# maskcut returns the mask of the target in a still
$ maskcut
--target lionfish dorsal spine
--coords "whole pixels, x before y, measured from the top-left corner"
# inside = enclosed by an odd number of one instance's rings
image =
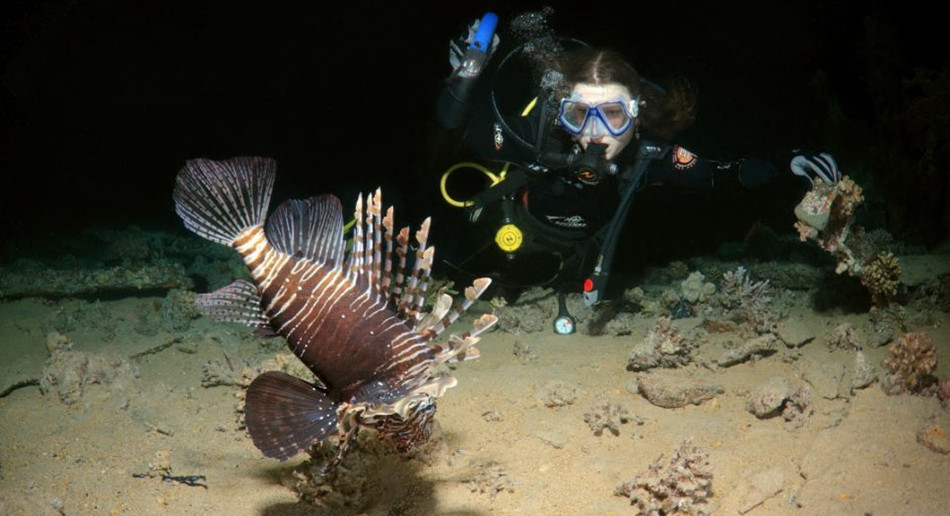
[[[431,219],[427,217],[415,234],[417,245],[416,253],[411,272],[407,277],[405,290],[401,294],[397,307],[398,312],[407,320],[414,320],[418,312],[418,307],[416,304],[416,300],[419,295],[420,280],[424,271],[428,271],[431,266],[432,254],[426,246]]]
[[[393,208],[390,206],[387,210],[386,214],[382,221],[384,233],[383,238],[385,247],[384,256],[385,256],[383,265],[382,276],[380,284],[381,293],[386,299],[390,299],[391,293],[392,279],[393,231],[394,226],[393,219]]]
[[[419,275],[413,290],[407,315],[407,320],[412,321],[417,321],[419,317],[419,313],[425,302],[425,293],[426,293],[435,251],[434,247],[429,247],[419,256],[417,256],[417,260],[420,264],[418,271],[413,272]]]
[[[357,199],[354,214],[354,220],[353,235],[351,241],[351,248],[348,255],[346,268],[348,280],[356,281],[362,273],[363,262],[364,258],[364,234],[362,220],[363,222],[363,198],[361,194]]]
[[[373,195],[372,201],[370,204],[370,212],[371,218],[367,216],[367,223],[371,226],[372,238],[367,237],[368,247],[371,241],[372,248],[371,261],[372,265],[371,272],[371,283],[377,286],[378,290],[382,293],[382,246],[384,227],[382,216],[382,196],[381,189],[377,188]]]
[[[393,284],[390,296],[391,302],[397,306],[402,295],[405,281],[405,269],[407,261],[409,238],[409,227],[403,227],[396,236],[396,246],[395,253],[397,260],[395,270],[393,274]]]

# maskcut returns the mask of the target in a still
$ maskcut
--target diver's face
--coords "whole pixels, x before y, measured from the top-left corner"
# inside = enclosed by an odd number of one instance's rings
[[[607,102],[615,102],[619,100],[626,104],[633,98],[628,88],[618,83],[611,83],[604,85],[597,85],[585,83],[577,83],[572,90],[571,99],[593,106]],[[598,121],[591,118],[588,123],[592,130],[586,130],[575,138],[585,150],[590,142],[608,145],[605,155],[605,159],[612,159],[622,151],[633,139],[635,122],[623,133],[617,136],[602,130],[595,130]]]

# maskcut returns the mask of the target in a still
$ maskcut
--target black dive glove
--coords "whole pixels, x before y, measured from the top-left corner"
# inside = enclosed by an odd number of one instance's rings
[[[795,174],[806,178],[812,181],[817,177],[826,184],[834,185],[840,180],[841,174],[835,160],[831,154],[827,153],[815,153],[796,151],[793,156],[789,164],[791,171]]]

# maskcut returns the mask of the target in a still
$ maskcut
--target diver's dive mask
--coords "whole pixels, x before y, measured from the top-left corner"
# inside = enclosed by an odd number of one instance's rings
[[[592,105],[573,99],[566,98],[561,101],[558,120],[565,131],[575,136],[584,135],[594,138],[609,135],[619,137],[629,129],[638,115],[638,103],[636,99],[628,101],[624,99],[599,103]]]

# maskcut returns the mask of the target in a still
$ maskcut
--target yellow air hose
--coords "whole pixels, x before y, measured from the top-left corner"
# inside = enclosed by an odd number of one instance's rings
[[[501,171],[497,175],[485,166],[474,162],[462,162],[454,165],[448,169],[442,176],[440,182],[440,190],[443,197],[447,203],[455,207],[462,208],[474,205],[472,201],[460,201],[451,197],[447,190],[447,181],[449,176],[458,169],[465,168],[470,168],[481,172],[487,176],[491,183],[488,188],[493,187],[505,179],[509,164],[506,162]]]

